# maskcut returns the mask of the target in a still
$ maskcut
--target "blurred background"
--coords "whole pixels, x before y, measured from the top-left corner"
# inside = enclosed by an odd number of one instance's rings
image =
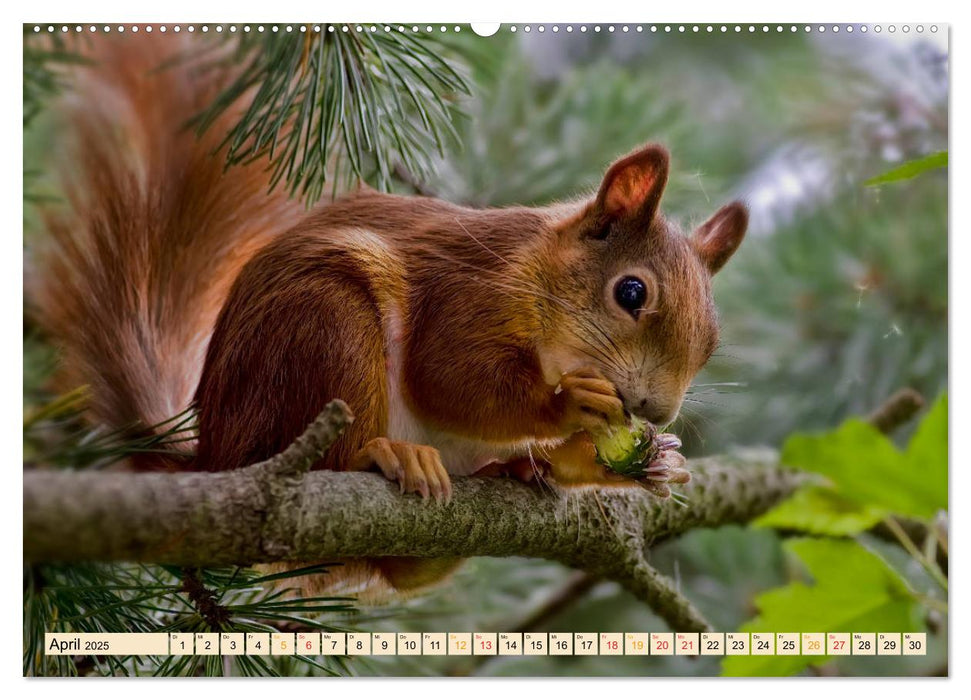
[[[559,25],[557,32],[519,25],[484,39],[467,30],[440,40],[467,66],[471,95],[458,99],[457,138],[420,178],[398,173],[391,185],[400,192],[421,191],[475,207],[546,203],[594,190],[609,162],[647,140],[663,143],[672,154],[672,177],[662,206],[687,231],[728,201],[742,198],[752,210],[749,236],[730,264],[715,279],[715,295],[722,322],[722,345],[693,387],[674,430],[684,438],[688,457],[726,452],[745,446],[779,446],[791,432],[829,428],[851,415],[868,413],[899,387],[912,386],[930,400],[946,389],[948,374],[948,193],[946,168],[877,188],[863,182],[906,161],[948,148],[948,60],[945,28],[938,35],[811,32],[705,32],[595,31]],[[517,627],[571,579],[572,571],[542,561],[481,559],[468,562],[450,584],[392,608],[360,612],[356,623],[361,629],[495,631]],[[654,550],[651,563],[674,578],[718,630],[732,630],[755,613],[752,596],[789,580],[791,566],[772,531],[732,527],[696,532]],[[530,657],[471,663],[450,658],[372,658],[351,665],[351,673],[526,675],[717,675],[718,658]],[[614,583],[598,583],[575,593],[536,628],[549,631],[664,631],[664,624]],[[25,130],[25,166],[37,201],[44,199],[52,122],[40,117]],[[52,354],[42,340],[25,331],[25,405],[41,392]],[[893,673],[935,673],[946,663],[943,642],[932,640],[929,656],[897,658]],[[843,657],[826,668],[845,674],[882,673],[885,660]],[[923,586],[922,571],[903,561],[914,584]],[[27,237],[38,225],[30,206],[24,218]]]

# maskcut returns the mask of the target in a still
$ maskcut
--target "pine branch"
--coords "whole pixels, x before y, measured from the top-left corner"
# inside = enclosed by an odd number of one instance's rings
[[[695,460],[694,479],[684,490],[685,503],[657,499],[640,488],[571,492],[564,497],[510,480],[495,478],[455,478],[452,503],[440,505],[401,495],[397,487],[376,474],[320,471],[299,475],[309,459],[335,437],[349,416],[333,403],[294,445],[278,457],[242,470],[220,473],[130,474],[126,473],[33,471],[24,474],[24,556],[27,561],[150,561],[193,567],[264,562],[330,560],[353,557],[404,556],[444,557],[525,556],[550,559],[621,583],[679,630],[707,629],[702,617],[646,561],[649,546],[692,529],[749,521],[789,495],[806,477],[777,468],[774,453]]]
[[[267,155],[272,165],[272,185],[284,182],[291,195],[298,194],[309,203],[319,200],[329,179],[335,186],[365,179],[383,190],[390,186],[396,163],[420,179],[430,174],[432,157],[441,156],[458,141],[453,122],[459,113],[455,100],[470,89],[441,39],[433,35],[411,33],[375,26],[375,31],[325,31],[300,34],[269,33],[235,36],[236,50],[228,55],[233,64],[245,66],[242,72],[193,123],[200,131],[209,128],[228,108],[242,98],[249,101],[239,120],[225,138],[229,166]]]

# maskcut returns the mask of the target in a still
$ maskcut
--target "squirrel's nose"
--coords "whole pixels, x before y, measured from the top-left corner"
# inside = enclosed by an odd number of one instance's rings
[[[665,426],[673,422],[677,416],[679,407],[672,407],[654,403],[645,398],[640,401],[632,410],[632,413],[656,426]]]

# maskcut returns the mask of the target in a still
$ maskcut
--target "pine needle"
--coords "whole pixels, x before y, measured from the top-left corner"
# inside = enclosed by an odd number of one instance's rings
[[[456,99],[469,93],[468,83],[448,56],[449,52],[434,35],[413,35],[400,32],[341,31],[299,35],[272,33],[239,36],[230,60],[246,68],[191,125],[201,132],[211,127],[220,115],[240,99],[249,99],[248,107],[224,139],[228,167],[268,155],[270,161],[272,187],[282,183],[290,194],[311,204],[321,197],[329,179],[337,186],[364,179],[380,189],[389,189],[397,166],[422,179],[428,176],[435,156],[442,157],[450,146],[458,146],[454,121],[459,113]]]

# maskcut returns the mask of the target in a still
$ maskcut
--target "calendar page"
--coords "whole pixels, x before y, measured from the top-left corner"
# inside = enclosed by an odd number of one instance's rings
[[[945,23],[668,23],[641,7],[625,22],[427,22],[294,22],[232,23],[27,22],[23,25],[24,385],[23,414],[23,675],[33,677],[219,676],[356,677],[924,677],[949,675],[948,284],[949,25]]]

